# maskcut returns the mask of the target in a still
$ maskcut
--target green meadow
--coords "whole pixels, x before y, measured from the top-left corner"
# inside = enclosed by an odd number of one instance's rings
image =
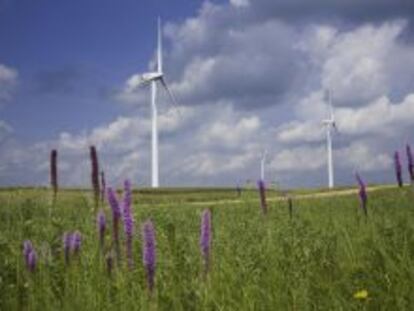
[[[99,247],[92,193],[84,190],[62,190],[53,205],[51,193],[46,189],[8,189],[0,191],[0,310],[334,310],[414,310],[414,196],[411,188],[388,187],[368,192],[368,218],[360,211],[357,193],[344,192],[320,197],[304,196],[292,191],[293,209],[290,214],[285,198],[276,191],[267,191],[269,211],[265,217],[261,212],[257,190],[246,190],[239,198],[234,189],[162,189],[158,191],[142,190],[133,192],[133,209],[135,224],[135,238],[133,242],[134,267],[129,269],[124,260],[114,263],[112,273],[108,274],[105,257],[111,250],[111,214],[107,204],[103,204],[108,223],[103,253]],[[157,262],[154,292],[150,295],[146,286],[141,249],[141,223],[150,218],[155,225]],[[208,275],[204,275],[199,247],[200,215],[205,208],[211,208],[213,233],[211,267]],[[81,252],[66,265],[63,254],[62,237],[65,232],[76,230],[82,233]],[[38,254],[38,263],[34,273],[27,270],[22,253],[22,242],[31,239]],[[122,243],[123,260],[126,248]]]

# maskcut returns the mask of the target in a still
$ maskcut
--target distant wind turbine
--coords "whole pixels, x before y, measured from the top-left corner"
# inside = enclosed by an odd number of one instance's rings
[[[162,44],[161,21],[158,17],[157,43],[156,60],[156,71],[149,72],[143,74],[138,77],[138,82],[136,79],[134,85],[136,87],[145,84],[151,84],[151,100],[152,122],[152,152],[151,173],[152,171],[151,180],[151,184],[152,188],[159,188],[159,160],[158,137],[157,112],[156,98],[157,92],[157,82],[160,82],[166,91],[171,100],[172,104],[176,107],[177,106],[177,102],[173,94],[169,88],[165,80],[162,65]]]
[[[336,125],[333,109],[332,105],[332,101],[330,89],[329,91],[328,89],[326,93],[328,102],[329,110],[329,118],[322,121],[322,123],[325,127],[326,131],[327,149],[327,156],[328,178],[328,187],[333,189],[334,185],[334,173],[333,160],[332,145],[332,141],[331,130],[333,129],[338,132]]]

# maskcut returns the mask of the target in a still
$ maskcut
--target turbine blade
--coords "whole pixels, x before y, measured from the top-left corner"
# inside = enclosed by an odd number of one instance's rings
[[[157,43],[157,68],[158,72],[162,72],[162,41],[161,24],[161,20],[159,16],[158,18],[158,24]]]
[[[328,91],[328,100],[329,108],[330,118],[334,123],[334,113],[332,103],[332,93],[330,89]]]
[[[163,76],[160,80],[161,83],[167,92],[171,100],[172,107],[176,110],[179,115],[181,115],[179,110],[178,108],[178,104],[173,94],[169,88]]]

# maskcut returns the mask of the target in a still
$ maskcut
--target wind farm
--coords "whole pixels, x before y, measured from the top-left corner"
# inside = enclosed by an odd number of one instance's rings
[[[0,2],[0,112],[0,310],[411,310],[414,305],[414,156],[412,149],[414,98],[413,88],[413,16],[410,6],[398,0],[365,3],[333,1],[329,3],[298,1],[290,2],[239,0],[220,1],[128,2],[94,4],[77,0],[59,3],[49,0],[39,3]]]

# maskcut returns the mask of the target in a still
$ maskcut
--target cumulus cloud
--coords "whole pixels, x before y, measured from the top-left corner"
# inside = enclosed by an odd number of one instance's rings
[[[184,183],[193,183],[194,178],[206,179],[229,174],[225,180],[230,183],[239,178],[239,172],[255,163],[260,145],[260,119],[234,110],[229,104],[223,103],[219,106],[210,107],[182,107],[179,115],[172,109],[160,115],[159,120],[161,177],[162,184],[176,183],[177,179]],[[145,184],[149,180],[150,166],[150,142],[151,126],[150,119],[143,116],[132,117],[122,116],[108,124],[75,134],[63,131],[54,139],[33,144],[28,146],[14,145],[11,152],[0,153],[0,158],[7,168],[20,169],[20,165],[25,165],[25,170],[44,181],[48,175],[48,154],[53,147],[59,151],[59,163],[62,185],[89,185],[89,164],[88,149],[91,144],[97,146],[100,161],[110,183],[120,183],[122,179],[128,177],[140,184]],[[204,120],[201,127],[200,120]]]
[[[353,23],[357,23],[373,21],[382,21],[386,19],[392,19],[399,17],[412,18],[414,12],[414,8],[410,2],[403,0],[367,0],[363,1],[355,0],[316,0],[312,1],[302,0],[280,0],[276,1],[270,0],[256,0],[251,3],[252,15],[258,19],[262,19],[272,17],[277,17],[292,21],[303,20],[320,20],[333,22],[338,19],[342,19]]]
[[[407,27],[407,22],[402,20],[387,22],[380,25],[365,24],[350,31],[341,31],[333,26],[321,25],[314,25],[297,45],[307,56],[316,73],[319,73],[322,89],[332,89],[336,105],[364,105],[382,95],[399,94],[405,94],[411,90],[411,82],[413,78],[413,72],[410,68],[414,65],[412,55],[414,47],[401,38]]]
[[[183,164],[184,170],[182,171],[196,177],[207,177],[214,176],[218,174],[225,174],[231,172],[236,172],[245,168],[251,161],[255,159],[255,155],[252,153],[230,155],[225,155],[218,153],[205,152],[201,152],[190,156],[186,158]],[[237,178],[233,179],[237,181]]]
[[[351,176],[354,171],[378,171],[390,169],[392,165],[391,153],[382,152],[378,150],[368,141],[362,140],[358,140],[345,147],[337,148],[334,153],[334,165],[337,170],[347,171]],[[322,144],[317,147],[307,146],[288,148],[274,154],[270,162],[270,168],[278,172],[284,172],[289,173],[326,170],[327,164],[326,147]]]
[[[301,36],[295,29],[277,19],[263,21],[253,24],[245,24],[235,16],[233,11],[225,6],[219,6],[207,3],[201,9],[199,17],[189,19],[180,25],[174,24],[167,25],[165,29],[166,37],[173,43],[165,61],[166,69],[171,75],[171,87],[183,105],[202,105],[220,101],[229,101],[243,109],[254,109],[279,104],[288,91],[295,85],[300,83],[302,79],[298,72],[306,65],[301,62],[300,52],[293,43]]]
[[[277,171],[285,171],[287,172],[302,171],[300,172],[317,170],[323,166],[326,161],[326,151],[324,147],[298,147],[290,149],[287,148],[277,153],[272,159],[270,163],[271,168]]]
[[[372,146],[369,141],[355,141],[348,146],[344,148],[336,150],[335,154],[336,158],[337,166],[350,169],[352,171],[378,171],[385,170],[391,168],[392,164],[391,152],[384,152]]]
[[[383,140],[387,137],[402,138],[403,131],[408,128],[412,128],[413,124],[411,115],[414,115],[414,94],[409,94],[399,103],[393,103],[389,98],[384,96],[379,98],[366,106],[358,107],[340,107],[335,109],[335,115],[337,126],[341,135],[345,135],[349,138],[367,135],[381,135]],[[277,138],[280,142],[287,143],[320,141],[325,139],[325,131],[320,119],[313,119],[312,118],[299,121],[292,121],[282,125],[277,130]],[[325,108],[320,110],[328,111],[328,106],[323,102],[320,101],[314,104],[317,108],[319,104]],[[306,105],[303,109],[307,109]],[[317,112],[316,115],[321,115]]]
[[[220,146],[230,148],[239,146],[251,142],[258,138],[260,126],[260,119],[256,116],[242,117],[238,118],[237,114],[228,106],[226,107],[216,107],[221,110],[219,115],[217,112],[217,119],[213,120],[208,124],[202,125],[200,130],[199,139],[200,143],[207,146]]]
[[[368,105],[357,109],[348,108],[338,109],[337,115],[338,117],[338,124],[341,124],[341,131],[350,135],[373,134],[384,135],[392,137],[398,136],[404,128],[413,126],[413,124],[411,116],[414,115],[414,94],[410,94],[405,97],[401,103],[392,103],[388,97],[380,97],[375,101]]]

